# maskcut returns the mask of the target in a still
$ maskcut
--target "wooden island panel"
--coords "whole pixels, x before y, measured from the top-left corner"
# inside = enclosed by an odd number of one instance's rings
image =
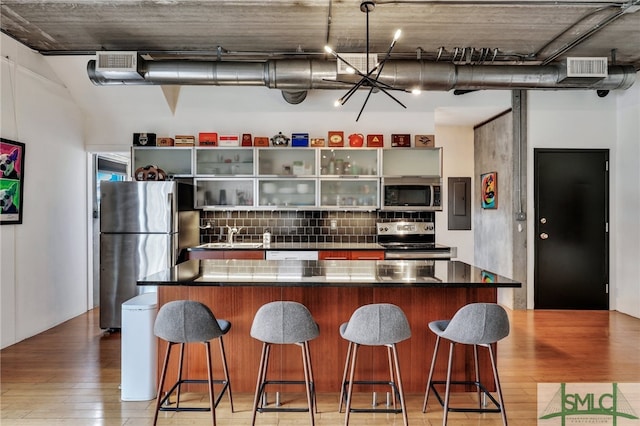
[[[191,285],[193,286],[162,286],[158,288],[160,306],[170,300],[185,299],[201,301],[211,308],[216,317],[230,321],[232,326],[224,341],[233,389],[239,392],[254,392],[262,343],[249,336],[254,315],[263,304],[278,300],[290,300],[302,303],[309,309],[320,328],[320,336],[310,343],[317,392],[339,392],[348,342],[339,335],[339,325],[348,320],[355,309],[368,303],[392,303],[398,305],[406,314],[412,330],[412,338],[398,344],[400,364],[405,392],[424,392],[436,337],[428,329],[428,323],[434,320],[451,318],[460,307],[473,302],[496,302],[497,288],[436,288],[332,287],[313,286],[305,287],[237,286],[229,287]],[[302,378],[300,348],[295,345],[273,345],[268,378],[272,380],[298,380]],[[387,380],[389,376],[386,349],[363,347],[359,352],[356,380]],[[187,344],[185,365],[187,374],[194,378],[206,378],[206,366],[203,346]],[[454,367],[454,380],[473,379],[473,368],[466,369],[473,363],[471,347],[460,345],[457,349]],[[449,344],[442,342],[436,370],[436,379],[445,377]],[[217,378],[223,377],[217,341],[212,341],[214,372]],[[480,350],[481,377],[492,378],[491,367],[485,351]],[[166,347],[162,341],[158,353],[158,366],[160,371]],[[177,368],[171,366],[167,382],[177,376]]]

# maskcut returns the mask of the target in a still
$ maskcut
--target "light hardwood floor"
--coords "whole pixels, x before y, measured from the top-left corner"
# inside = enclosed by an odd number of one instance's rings
[[[103,333],[98,326],[98,312],[92,311],[36,336],[0,351],[1,374],[0,400],[2,426],[99,425],[139,426],[152,424],[154,402],[120,402],[120,335]],[[511,311],[511,333],[498,347],[498,366],[503,386],[506,409],[510,425],[536,425],[537,382],[640,382],[640,320],[616,312],[586,311]],[[252,394],[234,394],[236,412],[232,414],[229,409],[228,400],[224,398],[216,411],[219,425],[250,425]],[[426,415],[421,412],[423,394],[409,394],[407,398],[410,425],[439,425],[442,421],[442,409],[432,396]],[[318,394],[319,413],[315,423],[320,426],[343,424],[344,415],[337,412],[338,394]],[[210,425],[210,413],[161,413],[158,425]],[[308,424],[308,413],[259,413],[256,425],[289,425]],[[478,425],[491,426],[501,424],[498,414],[453,413],[449,415],[450,425]],[[402,425],[401,414],[351,414],[351,425]],[[414,329],[413,333],[427,333],[426,325],[422,330]],[[202,395],[192,394],[188,398],[200,399]],[[403,368],[403,375],[411,374],[408,368]]]

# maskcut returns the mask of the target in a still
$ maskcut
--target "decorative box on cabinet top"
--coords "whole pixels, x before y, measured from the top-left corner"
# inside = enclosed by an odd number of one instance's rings
[[[156,146],[156,133],[133,133],[133,146]]]
[[[218,134],[216,133],[199,133],[199,145],[202,146],[217,146],[218,140]]]

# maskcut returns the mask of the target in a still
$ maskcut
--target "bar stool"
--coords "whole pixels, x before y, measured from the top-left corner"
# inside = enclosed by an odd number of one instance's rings
[[[168,342],[157,395],[155,415],[153,425],[157,422],[159,411],[212,411],[212,425],[216,425],[215,409],[220,401],[224,393],[228,393],[231,409],[233,413],[233,404],[231,388],[222,336],[230,330],[231,324],[225,320],[217,320],[209,308],[200,302],[185,300],[167,302],[159,311],[154,324],[154,335]],[[207,380],[183,379],[182,374],[185,343],[200,342],[205,345],[206,352],[208,376]],[[209,396],[209,407],[180,407],[180,400],[181,385],[185,383],[207,383]],[[177,381],[162,398],[163,389],[172,347],[180,343],[180,352]],[[219,339],[220,348],[224,374],[224,380],[213,380],[210,341],[215,338]],[[222,390],[214,401],[214,383],[223,385]],[[175,407],[169,407],[170,397],[176,390],[176,400]]]
[[[464,306],[456,312],[451,320],[441,320],[429,322],[429,327],[437,336],[423,404],[423,414],[426,410],[430,388],[444,409],[443,425],[447,425],[448,412],[476,412],[480,413],[501,412],[503,425],[507,426],[507,421],[497,369],[495,353],[492,345],[505,337],[509,334],[509,321],[506,311],[500,305],[489,303],[474,303]],[[475,370],[475,381],[452,381],[451,376],[455,343],[473,345]],[[450,391],[452,385],[473,385],[477,387],[478,401],[478,407],[450,407]],[[492,396],[480,380],[478,364],[478,346],[488,348],[498,397],[498,401]],[[433,374],[439,345],[441,337],[450,341],[450,346],[446,381],[433,381]],[[482,394],[489,398],[496,408],[482,408],[483,402],[481,398]],[[446,384],[444,402],[435,387],[436,384]]]
[[[314,425],[314,409],[316,405],[315,392],[309,347],[309,341],[319,336],[319,329],[311,314],[305,306],[299,303],[290,301],[276,301],[264,305],[257,311],[252,324],[250,335],[254,338],[263,342],[253,407],[252,425],[255,425],[256,416],[257,412],[309,412],[311,425]],[[270,350],[272,344],[297,344],[301,349],[305,381],[267,381],[267,373]],[[308,408],[296,408],[266,407],[263,400],[266,386],[271,384],[287,385],[292,384],[304,384],[307,396]]]
[[[340,326],[340,335],[349,342],[346,358],[341,389],[339,411],[342,412],[342,408],[345,397],[345,388],[349,386],[346,393],[345,426],[349,423],[349,416],[351,412],[366,412],[403,413],[403,421],[405,426],[408,424],[408,419],[401,377],[396,344],[411,337],[411,331],[404,312],[396,305],[384,304],[370,304],[359,307],[352,315],[348,322],[344,323]],[[387,346],[390,376],[390,381],[355,381],[354,378],[358,349],[360,345],[377,346]],[[385,384],[391,386],[393,397],[393,409],[357,409],[351,408],[353,389],[353,384]],[[401,408],[396,409],[396,395],[399,396]],[[347,380],[347,371],[349,371],[349,379]]]

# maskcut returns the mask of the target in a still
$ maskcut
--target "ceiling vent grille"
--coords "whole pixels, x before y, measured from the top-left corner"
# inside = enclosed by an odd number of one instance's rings
[[[367,55],[364,53],[339,53],[339,56],[349,63],[361,73],[363,74],[367,74],[369,70],[366,70],[367,66]],[[342,75],[347,74],[353,74],[353,72],[349,72],[349,66],[342,61],[337,59],[337,73]],[[374,67],[378,62],[378,55],[374,53],[375,54],[369,54],[369,65],[370,69]]]
[[[96,72],[113,78],[122,77],[142,77],[138,72],[138,56],[137,52],[120,51],[113,51],[109,52],[96,52]]]
[[[571,78],[578,78],[582,77],[591,78],[603,78],[608,76],[608,63],[606,57],[567,57],[566,72],[566,77]]]

